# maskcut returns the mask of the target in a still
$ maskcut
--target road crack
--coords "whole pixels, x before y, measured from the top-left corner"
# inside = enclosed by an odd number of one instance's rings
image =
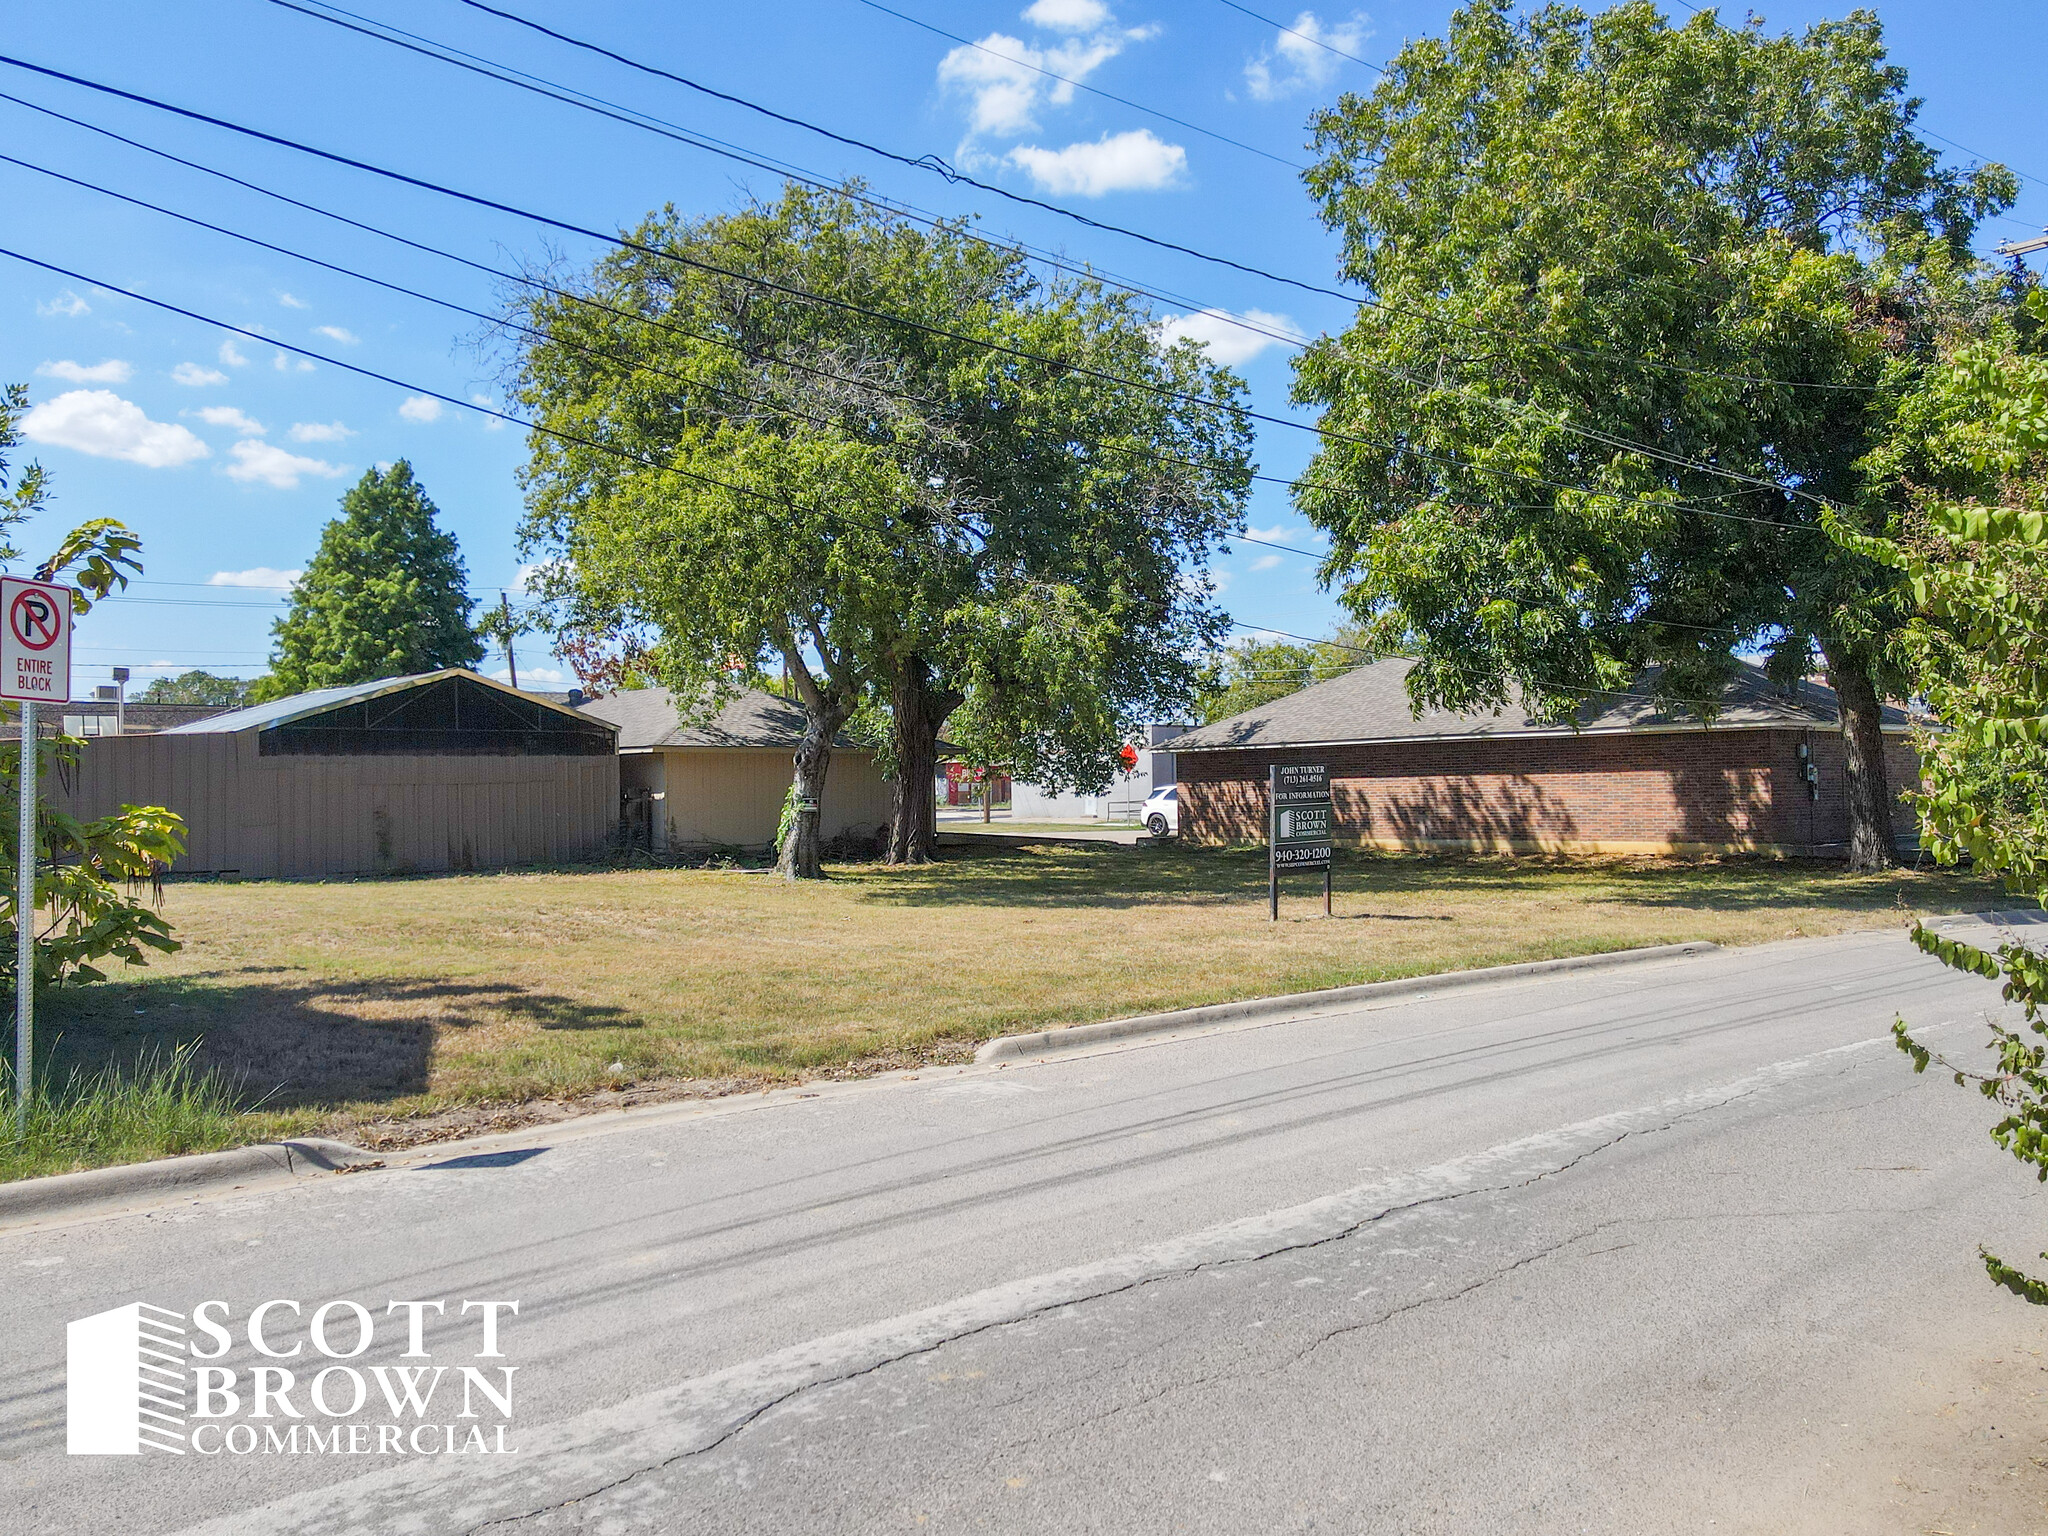
[[[576,1507],[723,1448],[772,1411],[804,1395],[840,1386],[988,1333],[1027,1323],[1071,1308],[1107,1300],[1165,1282],[1188,1280],[1205,1272],[1257,1264],[1346,1242],[1396,1217],[1481,1196],[1509,1194],[1562,1176],[1630,1139],[1666,1133],[1687,1122],[1755,1096],[1776,1084],[1764,1083],[1685,1110],[1657,1125],[1620,1131],[1557,1165],[1521,1178],[1429,1195],[1389,1206],[1322,1236],[1285,1242],[1253,1254],[1211,1259],[1146,1275],[962,1329],[836,1374],[798,1383],[748,1409],[710,1439],[566,1498],[512,1515],[499,1516],[468,1528],[462,1536],[484,1536]],[[1417,1307],[1449,1303],[1589,1235],[1584,1232],[1497,1271],[1456,1292],[1416,1300],[1375,1319],[1337,1329],[1305,1348],[1297,1358],[1269,1370],[1285,1370],[1330,1339],[1380,1324]],[[1144,1402],[1200,1384],[1196,1382],[1163,1389]]]

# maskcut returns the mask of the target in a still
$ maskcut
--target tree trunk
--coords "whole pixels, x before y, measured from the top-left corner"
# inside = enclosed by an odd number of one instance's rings
[[[1839,658],[1828,656],[1828,679],[1836,694],[1841,712],[1848,809],[1848,861],[1851,871],[1868,872],[1890,868],[1896,861],[1893,809],[1881,725],[1881,702],[1873,685],[1868,659],[1850,653]]]
[[[957,693],[932,687],[929,670],[922,659],[912,655],[898,670],[891,690],[892,728],[896,746],[897,776],[893,795],[888,861],[892,864],[925,864],[931,861],[936,832],[934,785],[938,732],[961,700]]]
[[[797,801],[796,812],[791,819],[779,853],[777,871],[785,880],[823,879],[821,852],[821,804],[837,723],[807,713],[806,729],[794,756],[793,790]]]

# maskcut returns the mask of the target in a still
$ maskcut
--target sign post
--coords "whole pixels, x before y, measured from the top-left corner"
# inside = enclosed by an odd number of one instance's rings
[[[1277,921],[1279,877],[1283,870],[1319,869],[1323,872],[1325,916],[1331,915],[1332,801],[1326,765],[1273,765],[1269,767],[1269,910],[1272,921]]]
[[[32,1094],[35,913],[35,877],[37,861],[37,754],[36,703],[49,702],[61,706],[70,699],[71,591],[60,585],[0,577],[0,697],[20,702],[18,777],[20,792],[18,829],[15,1082],[17,1125],[24,1136]]]

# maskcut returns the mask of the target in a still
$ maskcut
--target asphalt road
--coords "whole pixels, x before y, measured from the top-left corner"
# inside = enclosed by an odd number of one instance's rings
[[[2048,1481],[2030,1459],[2048,1422],[2039,1313],[1984,1282],[1977,1244],[2026,1258],[2048,1238],[2048,1199],[1984,1135],[1986,1105],[1934,1075],[1916,1079],[1888,1040],[1895,1012],[1953,1050],[1975,1051],[1996,988],[1940,968],[1894,933],[1857,935],[1459,991],[1327,1016],[1004,1066],[950,1068],[552,1128],[487,1157],[426,1156],[410,1165],[0,1238],[7,1320],[0,1372],[0,1530],[50,1532],[1043,1532],[1880,1530],[2034,1530]],[[300,1382],[323,1366],[400,1366],[409,1339],[387,1300],[447,1298],[428,1342],[436,1365],[517,1368],[508,1455],[65,1455],[65,1322],[139,1300],[188,1315],[214,1298],[238,1330],[225,1367],[263,1365],[239,1330],[258,1301],[357,1299],[379,1320],[370,1348],[349,1361],[315,1359],[302,1318],[276,1318]],[[461,1299],[517,1300],[491,1361]]]

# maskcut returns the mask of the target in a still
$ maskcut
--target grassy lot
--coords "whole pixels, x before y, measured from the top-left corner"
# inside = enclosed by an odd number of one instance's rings
[[[794,887],[757,873],[704,870],[581,871],[330,883],[173,883],[165,907],[186,949],[129,979],[59,995],[43,1011],[57,1078],[191,1045],[197,1070],[216,1069],[241,1084],[247,1138],[318,1131],[385,1146],[566,1113],[570,1109],[965,1058],[977,1042],[1005,1031],[1391,977],[1698,938],[1736,944],[1905,923],[1913,911],[1976,910],[1999,902],[1987,883],[1928,872],[1854,878],[1831,866],[1760,862],[1490,860],[1340,854],[1335,921],[1322,920],[1316,881],[1295,876],[1276,927],[1265,917],[1263,853],[1102,846],[956,850],[926,871],[839,866],[825,884]],[[79,1163],[148,1154],[79,1152]]]

